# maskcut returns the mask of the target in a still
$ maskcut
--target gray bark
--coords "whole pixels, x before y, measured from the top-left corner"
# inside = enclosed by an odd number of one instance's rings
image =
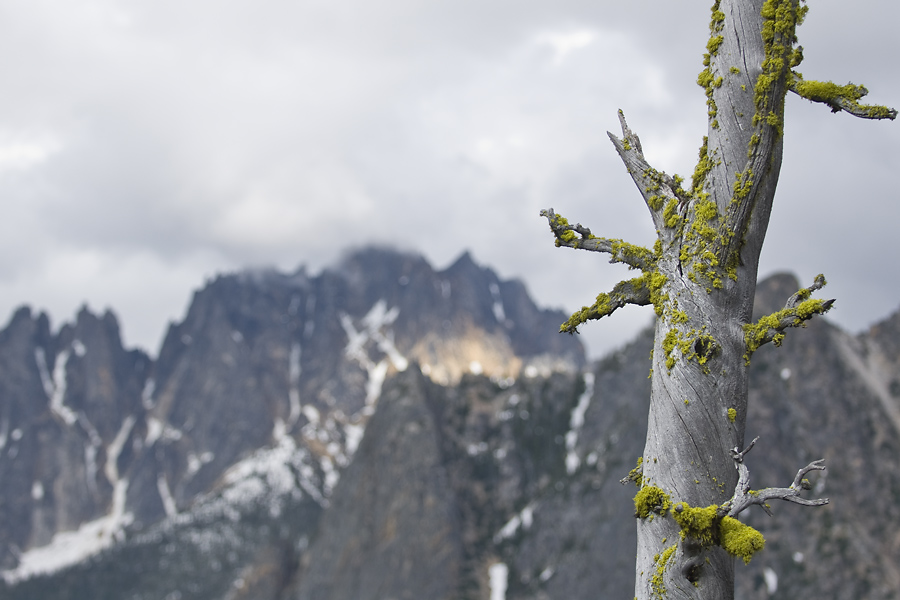
[[[783,142],[781,129],[789,63],[776,72],[766,99],[758,107],[755,87],[766,59],[762,16],[763,0],[725,0],[720,7],[725,20],[712,24],[712,36],[723,36],[717,52],[710,56],[711,94],[715,112],[709,118],[707,153],[713,163],[702,187],[717,208],[716,236],[708,246],[719,266],[711,277],[698,276],[705,257],[693,257],[693,264],[685,264],[681,252],[686,232],[701,224],[695,209],[698,197],[685,202],[685,224],[667,234],[658,268],[666,277],[667,305],[656,326],[649,425],[643,459],[643,480],[663,489],[675,501],[701,507],[728,502],[739,479],[729,450],[743,447],[748,385],[747,351],[743,326],[750,322],[757,278],[758,260],[768,222],[781,165]],[[735,559],[718,546],[679,543],[680,527],[672,518],[639,519],[635,596],[641,600],[665,593],[668,598],[724,599],[733,597]],[[710,358],[704,364],[687,358],[685,348],[668,349],[664,342],[673,330],[690,342],[693,331],[707,334]],[[735,193],[736,174],[749,172],[750,190],[740,199]],[[679,544],[674,556],[666,566],[653,559],[674,543]],[[793,28],[781,35],[788,54],[793,47]],[[687,316],[684,323],[674,323],[676,310]],[[688,580],[688,564],[700,567]],[[732,275],[720,272],[731,261]],[[620,154],[627,155],[624,145],[617,144]],[[751,146],[752,136],[759,136],[759,141]],[[734,420],[729,419],[729,409],[734,409]],[[717,78],[723,77],[721,86],[715,87]],[[776,114],[777,123],[766,118]],[[797,11],[796,1],[789,8]]]
[[[713,8],[706,66],[698,81],[707,91],[710,124],[691,183],[652,169],[645,159],[639,139],[620,114],[622,137],[609,135],[649,209],[660,239],[654,251],[594,236],[588,228],[570,224],[551,209],[541,213],[549,219],[557,245],[611,254],[611,262],[625,263],[643,274],[621,284],[575,315],[561,329],[570,333],[587,320],[607,316],[625,304],[654,305],[657,314],[648,430],[641,471],[632,477],[639,486],[658,486],[674,505],[685,502],[691,507],[718,506],[716,519],[734,515],[754,504],[768,508],[764,500],[779,499],[815,506],[828,501],[806,501],[799,496],[802,475],[825,467],[818,462],[806,466],[791,487],[751,492],[743,455],[749,360],[756,347],[770,341],[780,343],[784,331],[830,309],[833,300],[811,300],[810,295],[824,285],[824,277],[788,299],[784,309],[755,324],[750,323],[757,278],[757,268],[781,165],[785,95],[802,79],[791,70],[803,56],[796,44],[795,28],[805,11],[797,0],[717,0]],[[669,598],[733,599],[735,559],[718,544],[685,535],[669,508],[661,506],[657,512],[637,519],[636,599]],[[894,118],[896,111],[856,104],[861,86],[852,87],[854,114],[868,118]],[[834,108],[843,102],[806,86],[806,97]]]

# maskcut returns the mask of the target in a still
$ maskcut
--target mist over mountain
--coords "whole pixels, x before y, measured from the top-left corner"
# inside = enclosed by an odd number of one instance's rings
[[[579,338],[556,333],[567,315],[535,306],[521,282],[503,280],[465,254],[444,271],[436,271],[419,255],[365,247],[317,275],[254,270],[219,276],[194,295],[184,321],[171,325],[157,357],[122,347],[115,315],[82,312],[53,332],[45,315],[19,308],[0,334],[0,591],[10,599],[286,599],[489,598],[502,586],[508,600],[633,596],[635,531],[631,488],[619,484],[643,449],[649,396],[650,329],[614,354],[588,365]],[[747,519],[767,536],[767,548],[738,570],[738,598],[897,598],[900,592],[900,331],[900,312],[854,337],[821,320],[788,335],[782,348],[765,347],[753,356],[747,436],[761,439],[747,459],[755,487],[788,485],[799,467],[824,456],[828,470],[814,481],[814,493],[832,498],[825,508],[773,505],[774,517],[753,513]],[[759,313],[777,310],[799,286],[793,276],[779,275],[760,283],[756,306]]]

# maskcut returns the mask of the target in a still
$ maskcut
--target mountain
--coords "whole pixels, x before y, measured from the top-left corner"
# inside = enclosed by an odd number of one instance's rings
[[[157,359],[122,348],[115,316],[108,312],[100,318],[83,309],[75,321],[52,334],[47,317],[21,308],[0,335],[0,478],[7,484],[0,488],[0,565],[8,582],[68,564],[161,522],[176,520],[203,498],[216,494],[261,450],[294,445],[302,494],[323,506],[357,446],[387,377],[407,369],[412,360],[437,381],[450,384],[471,370],[499,380],[562,369],[578,372],[584,365],[584,352],[577,340],[553,335],[563,314],[537,309],[517,281],[503,281],[465,254],[442,273],[434,271],[421,257],[370,247],[349,255],[338,265],[312,278],[302,270],[289,275],[260,270],[219,277],[196,294],[184,321],[170,328]]]
[[[367,247],[319,274],[250,271],[219,277],[195,294],[184,322],[171,326],[157,358],[122,348],[114,315],[95,316],[85,310],[54,334],[46,317],[21,308],[0,335],[0,543],[4,599],[287,599],[492,598],[523,599],[633,596],[634,548],[633,487],[619,484],[643,449],[649,398],[650,329],[614,354],[588,366],[577,338],[556,333],[566,314],[536,308],[519,281],[504,281],[466,255],[440,273],[416,255]],[[900,596],[900,469],[895,462],[900,446],[900,317],[898,313],[859,336],[849,336],[822,319],[788,335],[782,348],[765,347],[753,356],[747,435],[761,439],[747,459],[755,487],[788,485],[799,467],[824,456],[829,469],[813,483],[832,503],[814,510],[783,503],[747,519],[767,536],[767,548],[738,570],[738,598],[895,598]],[[783,274],[760,283],[756,310],[776,310],[799,286],[794,278]]]

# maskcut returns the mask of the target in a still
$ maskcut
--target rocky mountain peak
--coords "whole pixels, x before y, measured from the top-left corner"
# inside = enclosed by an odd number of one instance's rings
[[[257,269],[219,276],[196,292],[183,322],[171,325],[157,359],[122,348],[115,316],[84,310],[54,333],[46,317],[20,308],[0,336],[0,596],[14,600],[80,598],[276,600],[411,597],[470,599],[529,599],[625,596],[633,585],[633,489],[619,484],[640,454],[646,429],[652,330],[593,365],[586,365],[578,338],[557,333],[566,315],[536,307],[520,282],[503,280],[466,254],[443,271],[434,269],[420,256],[376,248],[356,250],[318,274]],[[897,551],[900,427],[894,422],[897,315],[854,337],[820,319],[786,337],[782,348],[764,347],[753,358],[747,434],[761,437],[748,461],[755,486],[788,485],[799,463],[824,456],[829,470],[813,479],[817,494],[831,496],[832,504],[814,512],[774,506],[775,517],[747,516],[767,537],[767,549],[738,571],[737,598],[896,597],[900,579],[892,557]],[[757,312],[778,310],[800,285],[788,274],[760,281]]]
[[[306,492],[322,506],[355,452],[387,378],[418,363],[432,378],[448,384],[471,372],[501,379],[556,370],[577,371],[584,365],[584,351],[576,339],[559,341],[554,333],[564,315],[536,308],[520,283],[504,281],[466,256],[444,271],[436,271],[420,256],[382,248],[364,248],[346,255],[339,264],[312,277],[302,268],[290,274],[260,268],[217,277],[195,293],[184,321],[170,326],[157,359],[122,348],[117,319],[110,311],[98,316],[85,307],[54,334],[45,315],[35,318],[27,307],[18,310],[0,337],[0,386],[8,386],[0,401],[0,424],[8,433],[0,450],[0,476],[15,484],[0,491],[0,509],[13,518],[0,533],[0,559],[16,579],[37,568],[27,552],[58,540],[58,534],[93,535],[107,545],[124,526],[141,528],[189,510],[201,497],[228,484],[230,470],[263,448],[293,444],[307,453]]]

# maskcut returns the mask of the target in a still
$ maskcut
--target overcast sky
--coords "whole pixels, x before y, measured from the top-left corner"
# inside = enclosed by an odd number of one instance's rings
[[[553,0],[95,0],[0,0],[0,320],[22,303],[49,312],[56,328],[86,302],[95,312],[110,307],[118,314],[126,344],[156,353],[168,321],[182,319],[192,292],[215,274],[260,265],[292,270],[305,263],[314,272],[337,259],[345,248],[377,241],[421,252],[436,268],[444,268],[466,249],[505,278],[522,277],[539,304],[575,310],[627,274],[600,255],[555,248],[539,209],[551,206],[601,235],[652,245],[654,235],[646,209],[604,132],[617,129],[616,109],[623,108],[652,165],[689,176],[706,124],[703,92],[695,83],[708,33],[710,0]],[[860,330],[900,307],[898,254],[900,123],[860,121],[791,96],[788,100],[784,164],[760,274],[789,269],[808,284],[821,271],[831,283],[824,293],[839,300],[830,317],[849,330]],[[801,69],[807,78],[867,84],[871,101],[899,106],[900,3],[877,0],[815,0],[800,35],[806,58]],[[632,308],[583,328],[593,355],[620,343],[651,319],[652,310]]]

